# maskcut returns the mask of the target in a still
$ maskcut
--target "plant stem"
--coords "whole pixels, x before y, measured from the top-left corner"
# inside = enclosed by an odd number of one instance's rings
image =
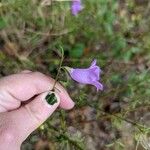
[[[121,117],[115,114],[109,113],[111,112],[106,112],[99,108],[97,108],[99,111],[103,113],[108,115],[113,116],[126,122],[129,123],[139,129],[139,131],[143,133],[143,129],[142,131],[141,127],[144,127],[136,122],[132,121],[132,120]],[[91,107],[94,107],[90,104],[87,104]]]
[[[48,126],[52,129],[57,132],[59,132],[59,135],[70,142],[70,143],[76,147],[80,150],[84,150],[75,140],[71,139],[64,133],[60,133],[60,131],[58,130],[59,129],[55,127],[48,122],[47,121]]]
[[[60,45],[61,53],[61,57],[58,70],[55,80],[52,90],[53,91],[54,91],[56,84],[58,80],[59,76],[62,66],[62,65],[64,58],[64,51],[62,47]]]

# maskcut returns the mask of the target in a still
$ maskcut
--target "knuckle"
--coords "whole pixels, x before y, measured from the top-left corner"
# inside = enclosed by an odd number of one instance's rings
[[[29,70],[25,70],[21,71],[21,73],[31,73],[33,71]]]
[[[45,76],[43,73],[36,71],[37,72],[33,72],[32,74],[37,77],[41,77]]]
[[[38,71],[34,72],[32,74],[38,77],[41,77],[46,76],[44,74]]]
[[[45,81],[49,80],[47,76],[44,74],[40,72],[34,72],[30,74],[35,78],[39,80],[47,80]]]

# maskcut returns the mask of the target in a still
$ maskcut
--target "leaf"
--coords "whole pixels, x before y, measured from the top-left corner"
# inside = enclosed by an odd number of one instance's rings
[[[79,58],[83,55],[85,46],[83,45],[85,44],[80,43],[78,44],[76,44],[74,48],[71,50],[70,50],[69,54],[70,56],[75,58]]]
[[[0,52],[0,60],[4,60],[6,58],[5,54],[1,51]]]
[[[115,145],[113,144],[115,143],[109,143],[111,144],[107,144],[106,147],[110,148]]]
[[[1,16],[0,19],[0,29],[2,29],[6,27],[6,22],[5,21]]]
[[[125,147],[125,146],[122,142],[118,141],[117,140],[117,144],[123,148]]]

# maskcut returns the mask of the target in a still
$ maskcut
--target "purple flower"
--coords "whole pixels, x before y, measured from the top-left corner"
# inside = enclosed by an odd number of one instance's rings
[[[93,85],[97,88],[97,92],[99,90],[103,90],[103,85],[99,82],[100,78],[101,68],[100,70],[99,66],[96,65],[96,60],[94,60],[89,68],[85,69],[75,69],[67,67],[65,68],[69,71],[71,78],[72,76],[72,79],[78,82],[84,84],[88,84]]]
[[[81,0],[73,0],[72,3],[71,10],[73,15],[76,16],[83,8],[82,3],[81,5]]]

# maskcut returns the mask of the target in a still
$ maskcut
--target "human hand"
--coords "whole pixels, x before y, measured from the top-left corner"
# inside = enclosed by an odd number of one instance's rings
[[[49,92],[52,88],[55,81],[51,78],[39,72],[23,71],[22,73],[16,74],[11,75],[0,79],[0,150],[19,150],[22,143],[28,136],[48,118],[56,109],[59,106],[64,109],[70,109],[74,107],[74,103],[71,99],[66,91],[60,84],[56,84],[55,94],[57,98],[57,102],[52,105],[48,104],[45,98]]]

